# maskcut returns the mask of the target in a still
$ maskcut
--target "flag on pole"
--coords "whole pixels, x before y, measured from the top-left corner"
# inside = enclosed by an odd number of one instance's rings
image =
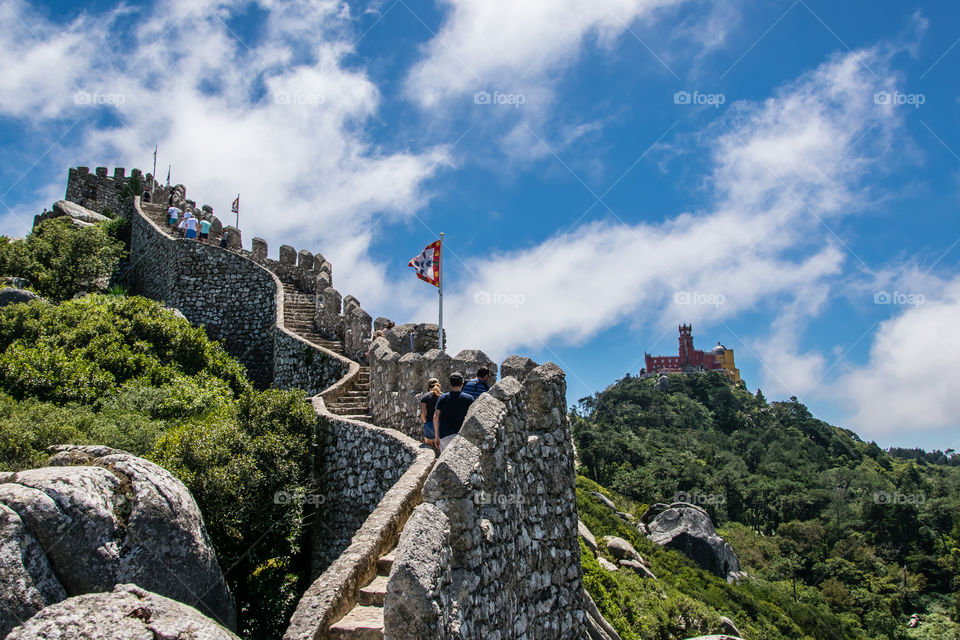
[[[410,261],[408,266],[415,268],[417,277],[426,282],[435,286],[440,286],[440,262],[441,240],[437,240],[429,245],[417,256]]]
[[[166,187],[170,187],[172,165],[168,165],[168,175],[166,181]]]
[[[238,194],[237,198],[233,201],[231,210],[234,214],[239,212],[239,199],[240,201],[239,194]]]

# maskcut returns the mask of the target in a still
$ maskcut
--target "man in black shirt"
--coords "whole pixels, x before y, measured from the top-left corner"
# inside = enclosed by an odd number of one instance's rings
[[[467,394],[461,392],[464,381],[463,375],[457,371],[450,375],[449,381],[451,390],[438,398],[434,414],[434,426],[439,448],[441,452],[448,446],[450,442],[458,433],[462,425],[468,409],[474,398]]]

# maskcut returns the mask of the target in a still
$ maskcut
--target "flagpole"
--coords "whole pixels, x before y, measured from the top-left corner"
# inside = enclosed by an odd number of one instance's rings
[[[439,266],[439,334],[438,338],[439,348],[442,352],[444,351],[443,328],[443,271],[444,267],[443,252],[443,241],[444,233],[440,232],[440,248],[439,255],[440,259]]]
[[[236,228],[240,229],[239,228],[239,192],[237,196],[237,201],[238,205],[236,209]]]
[[[155,150],[153,156],[153,172],[151,175],[152,184],[149,186],[154,189],[156,182],[156,169],[157,157],[158,145],[155,145]]]

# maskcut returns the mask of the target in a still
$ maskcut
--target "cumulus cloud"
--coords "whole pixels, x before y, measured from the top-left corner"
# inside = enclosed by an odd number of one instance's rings
[[[530,0],[522,2],[507,0],[445,0],[448,15],[440,31],[425,47],[424,59],[412,70],[408,79],[408,94],[423,106],[430,107],[447,98],[489,89],[527,91],[542,85],[576,58],[586,38],[592,35],[603,45],[609,46],[637,20],[651,20],[658,10],[681,4],[686,0]]]
[[[886,439],[895,435],[908,432],[917,438],[923,432],[931,433],[956,428],[960,407],[960,397],[957,393],[955,379],[951,374],[960,358],[960,334],[957,330],[957,319],[960,315],[960,276],[931,289],[911,287],[898,291],[879,292],[891,296],[886,301],[881,297],[880,302],[893,305],[900,310],[893,317],[881,323],[873,337],[868,363],[847,369],[837,386],[838,396],[849,410],[851,427],[866,438]]]
[[[464,336],[498,354],[547,342],[579,343],[630,318],[641,318],[655,329],[668,329],[679,321],[716,324],[745,312],[774,310],[774,323],[780,330],[746,343],[755,357],[769,364],[763,386],[773,392],[801,393],[818,380],[823,371],[823,357],[802,351],[797,340],[807,320],[821,311],[830,295],[830,282],[842,272],[847,256],[843,242],[827,225],[835,217],[859,211],[865,175],[884,170],[882,151],[900,122],[893,111],[877,108],[873,101],[876,69],[884,68],[881,55],[869,49],[834,57],[762,101],[732,104],[730,116],[701,139],[711,152],[713,169],[709,181],[715,205],[708,211],[681,214],[661,224],[626,224],[615,216],[556,235],[534,248],[486,258],[481,274],[470,274],[468,289],[450,298],[454,336]]]

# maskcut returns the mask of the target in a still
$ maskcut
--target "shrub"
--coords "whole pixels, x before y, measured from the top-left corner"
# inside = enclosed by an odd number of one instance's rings
[[[122,242],[111,237],[101,224],[80,228],[73,225],[69,218],[62,217],[44,221],[22,240],[13,240],[0,245],[0,250],[4,255],[1,261],[7,274],[27,278],[42,296],[57,301],[69,299],[82,291],[92,291],[101,287],[97,281],[110,275],[124,254]]]
[[[231,588],[239,603],[247,607],[246,613],[241,607],[241,627],[274,628],[279,620],[288,620],[303,585],[290,578],[291,573],[306,579],[309,573],[309,561],[302,554],[299,542],[304,531],[304,495],[318,490],[309,484],[309,467],[316,420],[315,414],[300,392],[268,390],[246,393],[236,401],[233,414],[223,411],[202,420],[189,421],[173,429],[161,438],[152,457],[156,462],[176,475],[188,486],[205,516],[211,538]],[[282,604],[283,610],[268,610],[265,600]]]

